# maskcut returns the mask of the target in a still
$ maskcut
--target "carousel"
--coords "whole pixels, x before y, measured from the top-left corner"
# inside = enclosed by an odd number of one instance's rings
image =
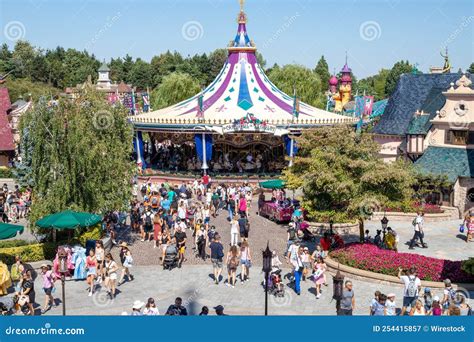
[[[278,173],[286,166],[297,152],[297,147],[293,139],[305,129],[335,124],[354,124],[357,119],[333,113],[313,107],[299,100],[297,94],[290,96],[278,89],[265,74],[256,57],[256,46],[248,36],[246,27],[247,17],[243,9],[243,0],[241,0],[237,34],[227,47],[228,57],[216,79],[201,92],[195,96],[170,107],[135,116],[129,118],[135,129],[134,144],[137,162],[141,168],[155,170],[147,173],[166,171],[177,172],[201,172],[214,174],[225,173],[232,174],[255,173],[259,174]],[[148,139],[143,142],[143,133],[147,133]]]

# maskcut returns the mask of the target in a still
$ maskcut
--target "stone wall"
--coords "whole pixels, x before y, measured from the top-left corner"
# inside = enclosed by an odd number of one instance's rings
[[[357,222],[353,223],[333,223],[333,232],[337,234],[342,235],[354,234],[359,235],[359,226]],[[325,232],[329,232],[329,223],[324,223],[308,222],[310,229],[313,234],[323,235]]]
[[[453,202],[454,206],[458,208],[462,217],[470,209],[474,209],[474,197],[471,201],[468,197],[467,199],[467,194],[470,189],[474,188],[474,178],[460,177],[456,182],[454,186],[454,197]]]
[[[374,212],[370,219],[372,221],[380,221],[383,217],[385,215],[389,221],[402,221],[411,222],[416,217],[416,213],[391,212]],[[451,207],[441,207],[444,211],[443,213],[435,214],[431,214],[425,213],[424,218],[425,222],[438,222],[456,219],[460,218],[459,217],[458,209]]]

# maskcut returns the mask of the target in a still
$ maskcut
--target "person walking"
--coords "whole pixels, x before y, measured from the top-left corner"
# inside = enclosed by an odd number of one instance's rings
[[[421,287],[421,281],[416,275],[416,269],[413,267],[410,268],[407,273],[402,276],[403,270],[400,266],[398,274],[399,279],[404,283],[404,291],[403,304],[400,315],[402,316],[404,315],[408,307],[413,308],[418,298]]]
[[[124,250],[123,251],[123,259],[122,263],[123,267],[120,279],[117,286],[121,286],[123,284],[125,275],[127,275],[128,281],[133,281],[134,279],[133,275],[130,272],[130,268],[132,268],[133,264],[133,259],[130,250],[129,251],[128,246],[124,241],[121,245],[121,246]]]
[[[154,213],[151,211],[150,206],[146,206],[146,208],[145,213],[144,213],[142,218],[143,222],[143,229],[141,242],[151,240],[151,234],[153,230],[153,227]]]
[[[238,244],[239,236],[239,224],[238,217],[236,214],[231,221],[230,223],[231,229],[230,228],[231,237],[230,244],[231,246],[235,246]]]
[[[395,294],[393,293],[389,293],[387,296],[387,300],[385,305],[386,307],[386,313],[385,311],[386,316],[396,316],[397,313],[396,310]]]
[[[155,213],[153,222],[154,230],[153,228],[154,235],[154,239],[155,243],[154,244],[154,248],[159,248],[161,243],[161,238],[163,223],[163,210],[161,207],[156,214]]]
[[[414,229],[414,235],[410,243],[409,249],[413,250],[416,243],[417,245],[417,241],[419,238],[422,248],[427,248],[427,245],[423,242],[424,236],[423,228],[424,224],[424,214],[423,212],[419,212],[418,211],[417,216],[413,221]]]
[[[319,257],[314,267],[314,272],[315,270],[314,276],[314,280],[316,288],[316,297],[318,300],[321,296],[321,285],[325,284],[325,273],[327,269],[327,267],[322,257]]]
[[[23,280],[21,284],[21,289],[19,295],[21,297],[25,296],[27,298],[26,303],[27,306],[29,310],[28,311],[27,315],[29,315],[34,316],[35,314],[34,306],[35,302],[35,296],[34,281],[32,277],[31,270],[27,270],[23,272]]]
[[[90,249],[89,254],[89,255],[86,259],[86,278],[87,283],[89,286],[87,289],[88,293],[89,292],[88,296],[92,296],[94,292],[95,284],[95,278],[97,274],[97,260],[96,258],[94,249]]]
[[[241,244],[240,252],[241,270],[240,279],[241,277],[241,283],[242,283],[249,280],[249,273],[251,265],[251,254],[249,245],[247,239],[244,239]]]
[[[209,246],[210,248],[210,254],[211,260],[213,267],[214,280],[216,285],[218,285],[220,280],[220,276],[222,272],[222,266],[224,254],[223,250],[223,246],[221,242],[220,243],[220,238],[219,234],[216,233],[213,240],[212,241]]]
[[[107,293],[111,299],[115,298],[117,276],[118,267],[111,254],[112,253],[108,253],[105,257],[105,261],[104,266],[105,277],[104,284],[107,290]]]
[[[51,268],[52,267],[45,264],[41,264],[41,273],[43,280],[43,290],[45,294],[45,300],[44,305],[42,310],[41,308],[41,314],[43,314],[49,310],[50,310],[52,305],[54,305],[54,298],[52,295],[54,288],[54,281],[53,274]]]
[[[300,246],[297,252],[292,255],[294,256],[290,257],[290,261],[293,267],[294,271],[295,291],[297,295],[301,295],[301,290],[300,285],[302,274],[304,268],[302,260],[302,256],[304,252],[302,246]]]
[[[228,272],[228,279],[226,284],[227,286],[231,286],[233,288],[235,287],[236,279],[236,273],[239,263],[239,251],[236,245],[232,245],[230,248],[229,253],[228,251],[226,261]]]
[[[186,243],[187,236],[184,228],[180,226],[177,226],[176,231],[174,236],[176,240],[178,251],[178,268],[181,268],[182,264],[182,263],[186,261],[185,257]],[[180,221],[183,222],[184,224],[184,221]]]
[[[104,279],[104,269],[105,255],[105,251],[102,240],[96,240],[95,255],[96,255],[97,265],[97,283],[101,283]]]
[[[352,282],[348,280],[348,281],[345,282],[345,286],[342,293],[342,300],[341,298],[340,306],[337,312],[338,317],[339,316],[352,316],[355,309],[356,302],[355,299],[355,295],[353,290],[353,286]]]

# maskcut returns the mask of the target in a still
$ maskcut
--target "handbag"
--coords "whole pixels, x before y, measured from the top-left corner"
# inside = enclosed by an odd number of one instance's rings
[[[461,226],[460,224],[459,231],[460,233],[464,233],[465,228],[463,224]]]
[[[245,263],[245,265],[248,269],[249,268],[252,266],[251,260],[247,260]]]

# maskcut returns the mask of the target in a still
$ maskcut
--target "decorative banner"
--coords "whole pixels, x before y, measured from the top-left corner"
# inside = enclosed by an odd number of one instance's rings
[[[134,138],[133,142],[134,150],[136,154],[136,161],[137,165],[142,167],[142,169],[145,169],[147,165],[144,156],[144,151],[142,133],[141,131],[137,131]]]
[[[365,96],[364,99],[364,106],[363,115],[364,119],[365,119],[371,115],[374,102],[374,97],[372,96]]]
[[[286,153],[289,157],[294,156],[297,154],[298,149],[296,141],[297,140],[291,139],[288,135],[285,135],[284,138]],[[290,145],[292,145],[292,140],[293,140],[293,146]],[[293,147],[293,150],[292,148]]]
[[[195,143],[197,155],[199,159],[199,160],[203,161],[203,135],[202,133],[198,133],[196,134],[195,135]],[[212,135],[210,134],[204,134],[205,139],[206,153],[206,161],[210,161],[212,158],[212,152],[213,142]]]
[[[143,107],[143,112],[148,112],[149,110],[149,97],[148,93],[142,93]]]
[[[113,104],[119,100],[118,95],[115,93],[109,93],[107,99],[109,103],[109,104]]]

